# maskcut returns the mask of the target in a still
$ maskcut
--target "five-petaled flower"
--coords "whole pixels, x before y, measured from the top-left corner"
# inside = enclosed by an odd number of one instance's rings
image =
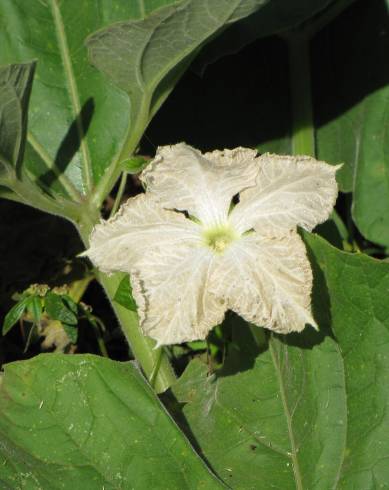
[[[248,321],[280,333],[302,330],[306,324],[316,325],[311,313],[312,272],[304,244],[297,232],[297,225],[308,230],[327,219],[335,203],[337,192],[335,173],[337,168],[309,157],[280,156],[268,154],[258,156],[255,150],[240,148],[202,154],[184,143],[160,148],[155,158],[141,176],[146,192],[128,200],[113,218],[96,226],[91,235],[89,249],[86,253],[103,272],[123,271],[129,273],[143,333],[156,339],[158,346],[205,338],[213,326],[221,323],[227,309],[233,310]]]

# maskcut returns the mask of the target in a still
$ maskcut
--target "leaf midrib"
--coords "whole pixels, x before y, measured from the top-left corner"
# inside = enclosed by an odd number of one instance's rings
[[[81,106],[78,94],[78,90],[73,70],[65,28],[60,10],[56,0],[50,0],[51,11],[54,21],[57,39],[61,57],[64,68],[72,109],[74,119],[75,118],[77,130],[80,142],[80,148],[84,162],[83,171],[85,181],[84,184],[87,191],[91,191],[93,186],[92,168],[89,150],[85,140],[85,133],[80,115],[81,113]]]
[[[269,342],[269,349],[278,380],[279,383],[281,399],[285,416],[286,418],[289,438],[291,447],[291,456],[294,475],[295,476],[296,490],[304,490],[302,482],[302,477],[297,456],[297,447],[294,434],[292,423],[292,416],[289,410],[284,382],[280,368],[275,351],[273,345],[273,339],[271,338]]]
[[[159,72],[149,83],[144,86],[150,85],[148,90],[149,94],[153,94],[159,84],[163,79],[174,67],[194,50],[193,43],[190,46],[183,50],[176,56],[172,60],[169,64],[165,65],[164,69]],[[224,19],[218,22],[219,25],[213,30],[213,34],[217,32],[223,25],[228,24],[228,22],[231,18],[233,14],[241,4],[243,0],[238,0],[233,6],[231,10],[227,12],[227,14]],[[144,48],[141,53],[141,61],[143,58],[148,45],[151,41],[156,32],[159,27],[159,24],[152,32]],[[205,40],[209,38],[212,34],[210,34],[202,40],[196,43],[198,48]],[[164,22],[177,12],[174,9],[167,17]],[[179,4],[176,9],[179,10]],[[188,4],[183,7],[186,8]],[[142,67],[141,68],[141,72],[143,72]],[[143,81],[144,79],[142,75]]]

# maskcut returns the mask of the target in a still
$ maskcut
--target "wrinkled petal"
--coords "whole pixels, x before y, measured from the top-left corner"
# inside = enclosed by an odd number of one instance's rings
[[[276,238],[262,237],[254,233],[246,235],[240,240],[232,245],[215,265],[210,280],[210,291],[213,295],[225,300],[227,307],[242,316],[245,320],[280,333],[288,333],[294,331],[301,331],[307,323],[316,326],[310,307],[310,297],[312,286],[312,274],[310,264],[307,258],[304,244],[295,231]]]
[[[137,269],[132,271],[131,280],[133,295],[138,307],[140,323],[144,333],[157,341],[157,345],[180,343],[205,338],[212,327],[222,322],[226,308],[224,302],[209,293],[208,287],[210,270],[214,259],[214,254],[203,246],[190,246],[182,244],[175,247],[167,248],[163,247],[146,256],[137,265]]]
[[[201,240],[201,231],[199,225],[185,218],[183,214],[172,211],[164,210],[145,194],[141,194],[128,200],[114,217],[95,226],[90,238],[90,247],[85,253],[100,270],[107,273],[120,271],[129,273],[139,259],[154,249],[163,245],[174,248],[177,243],[184,244],[198,244]]]
[[[230,217],[232,225],[242,233],[254,228],[264,235],[274,228],[287,231],[293,229],[298,225],[308,230],[312,230],[316,225],[326,220],[331,212],[335,203],[338,191],[335,176],[336,171],[339,167],[329,165],[309,157],[301,156],[282,156],[266,154],[260,157],[260,168],[257,178],[256,186],[243,191],[240,195],[240,202],[233,210]]]
[[[210,225],[222,223],[226,221],[228,213],[233,196],[242,190],[255,184],[255,179],[258,172],[258,164],[255,150],[240,148],[233,150],[216,151],[203,155],[197,150],[185,144],[181,143],[173,146],[160,147],[155,158],[142,174],[141,178],[147,187],[147,192],[153,194],[165,208],[186,211],[200,220],[203,224]]]

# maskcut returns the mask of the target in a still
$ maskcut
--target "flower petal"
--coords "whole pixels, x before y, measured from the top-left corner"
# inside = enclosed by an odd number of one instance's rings
[[[332,210],[336,200],[338,190],[335,178],[336,171],[339,167],[330,165],[307,156],[282,156],[267,154],[260,157],[260,169],[257,179],[257,185],[240,193],[240,202],[233,210],[230,217],[232,225],[242,233],[253,228],[264,234],[273,228],[287,231],[294,228],[298,225],[308,230],[327,219]]]
[[[140,319],[140,324],[145,334],[155,339],[158,346],[200,339],[204,339],[212,328],[223,320],[226,309],[225,303],[208,292],[209,273],[214,259],[214,254],[204,246],[190,246],[182,244],[175,247],[167,248],[163,247],[144,257],[137,265],[137,269],[132,271],[131,280],[133,295],[138,307],[138,312]]]
[[[159,147],[155,158],[142,174],[141,178],[146,185],[148,193],[152,193],[164,208],[186,211],[208,225],[220,224],[226,221],[228,213],[233,196],[243,189],[255,185],[255,179],[258,172],[258,164],[255,150],[240,148],[232,150],[217,151],[203,155],[197,150],[183,143],[172,146]]]
[[[262,237],[255,233],[247,235],[237,242],[231,245],[214,269],[210,281],[211,285],[210,292],[214,295],[225,299],[228,307],[250,322],[280,333],[288,333],[292,331],[301,331],[307,323],[316,326],[310,310],[310,297],[312,286],[312,274],[305,247],[300,237],[294,232],[276,238]]]
[[[118,271],[130,272],[140,258],[159,246],[164,245],[168,248],[175,247],[177,243],[192,244],[197,244],[201,242],[201,230],[199,226],[179,213],[162,209],[151,198],[144,194],[140,194],[128,200],[114,217],[95,226],[90,238],[90,247],[85,253],[100,270],[107,273]]]

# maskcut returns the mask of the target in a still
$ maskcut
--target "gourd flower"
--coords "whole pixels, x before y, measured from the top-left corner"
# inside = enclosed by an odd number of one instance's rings
[[[232,310],[251,323],[281,333],[303,330],[307,323],[317,328],[311,312],[312,273],[304,244],[297,231],[297,225],[309,231],[327,219],[335,203],[337,192],[335,174],[338,168],[305,156],[281,156],[266,154],[258,157],[256,151],[244,148],[204,153],[183,143],[159,148],[155,158],[140,176],[147,191],[128,200],[113,218],[96,225],[90,237],[90,247],[86,254],[101,271],[108,273],[120,271],[129,273],[142,331],[162,345],[204,339],[213,326],[221,323],[227,310]]]

